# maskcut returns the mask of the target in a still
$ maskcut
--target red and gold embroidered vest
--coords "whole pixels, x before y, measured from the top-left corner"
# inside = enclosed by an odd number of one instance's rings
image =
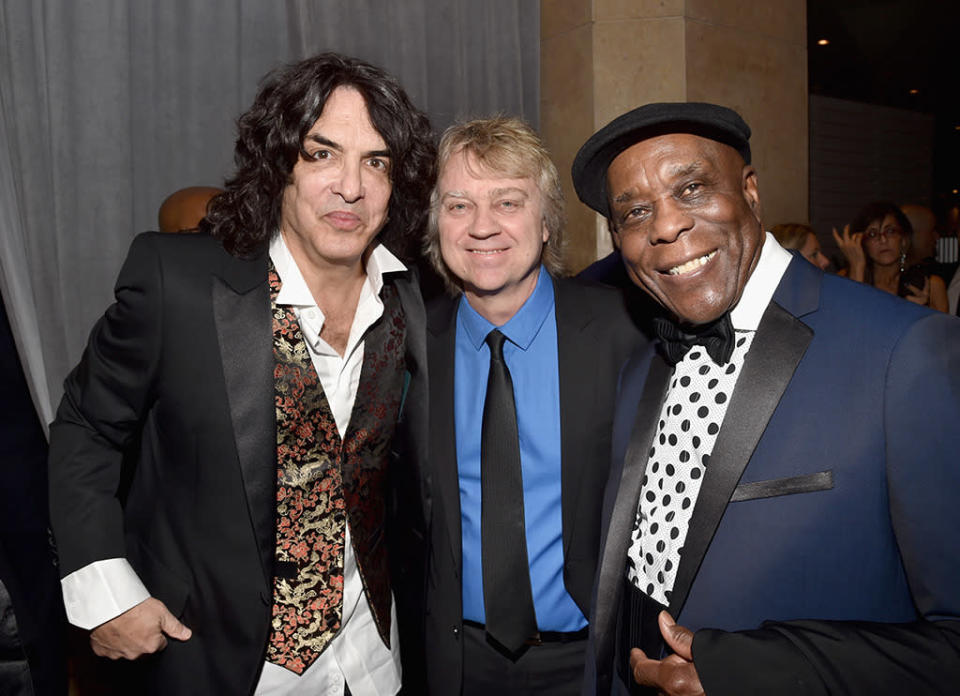
[[[276,306],[280,282],[272,266],[269,275],[273,319],[278,460],[276,566],[285,570],[275,572],[272,628],[266,659],[300,675],[312,664],[340,629],[344,575],[343,564],[346,523],[350,525],[352,544],[366,595],[382,640],[389,646],[390,626],[390,589],[385,527],[388,456],[399,410],[404,379],[405,320],[395,288],[388,283],[381,292],[385,312],[365,334],[360,382],[345,437],[341,438],[292,308]]]

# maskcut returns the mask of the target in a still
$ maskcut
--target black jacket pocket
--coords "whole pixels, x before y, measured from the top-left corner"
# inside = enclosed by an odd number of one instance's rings
[[[833,489],[833,480],[832,469],[820,472],[792,477],[774,479],[740,484],[736,487],[729,502],[737,502],[756,499],[828,490]]]

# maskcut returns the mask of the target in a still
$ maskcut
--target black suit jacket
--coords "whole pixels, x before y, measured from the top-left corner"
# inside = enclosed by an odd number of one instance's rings
[[[52,429],[50,464],[52,520],[60,551],[62,576],[100,559],[126,557],[150,591],[194,632],[187,642],[171,641],[163,652],[139,660],[145,690],[177,694],[250,693],[262,667],[270,625],[275,534],[276,449],[272,334],[266,252],[246,261],[233,257],[207,235],[162,235],[149,233],[136,237],[116,285],[116,301],[94,328],[84,357],[66,381],[65,394]],[[409,393],[420,392],[425,363],[423,303],[409,274],[389,274],[384,280],[395,283],[407,317]],[[412,398],[406,406],[417,408],[424,399]],[[407,412],[408,424],[417,423],[417,414]]]
[[[554,279],[559,362],[562,469],[562,508],[565,588],[587,617],[598,551],[602,494],[609,468],[612,417],[618,371],[626,357],[643,339],[627,315],[620,292],[573,279]],[[437,299],[427,308],[430,417],[429,446],[423,471],[425,510],[431,531],[426,594],[426,646],[429,692],[441,696],[460,694],[462,675],[461,523],[454,420],[454,355],[459,297]]]
[[[66,626],[54,555],[48,529],[46,468],[47,442],[30,396],[3,303],[0,302],[0,401],[0,583],[9,593],[9,605],[2,598],[3,590],[0,586],[0,615],[14,617],[16,625],[9,621],[0,621],[0,641],[5,647],[0,653],[0,694],[25,692],[31,686],[36,696],[63,695],[67,688],[65,638]],[[19,673],[24,657],[28,663],[26,669]]]

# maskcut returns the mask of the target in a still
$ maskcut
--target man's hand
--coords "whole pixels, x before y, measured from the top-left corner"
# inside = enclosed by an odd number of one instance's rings
[[[693,632],[676,624],[674,620],[665,610],[658,615],[658,621],[661,633],[667,645],[675,653],[662,660],[653,660],[646,657],[642,650],[635,648],[631,651],[630,664],[635,681],[640,685],[656,688],[660,694],[671,696],[703,696],[704,692],[692,660],[692,650]]]
[[[158,599],[148,598],[122,614],[94,629],[91,633],[91,646],[96,655],[113,659],[123,659],[133,660],[145,654],[154,653],[164,649],[167,644],[167,637],[182,641],[188,640],[192,634],[191,630],[180,622]]]

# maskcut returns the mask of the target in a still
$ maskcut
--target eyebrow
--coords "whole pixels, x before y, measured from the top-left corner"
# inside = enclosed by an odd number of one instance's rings
[[[309,140],[319,145],[322,145],[341,152],[343,151],[342,146],[332,141],[317,133],[311,133],[305,136],[305,141]],[[372,157],[379,157],[390,158],[389,150],[375,150],[369,151],[363,154],[363,158]]]
[[[510,193],[518,194],[524,198],[529,198],[529,193],[519,187],[505,187],[491,190],[487,197],[491,199]],[[470,197],[465,191],[457,190],[446,191],[441,194],[441,200],[447,198],[460,198],[469,199]]]
[[[675,166],[668,173],[669,177],[674,179],[681,178],[700,172],[704,167],[704,162],[698,159],[688,164]],[[616,204],[621,204],[629,201],[636,196],[635,188],[630,188],[612,200]]]
[[[704,164],[702,160],[696,160],[686,165],[676,167],[671,170],[670,175],[675,178],[681,178],[698,172],[704,168]]]
[[[493,198],[510,193],[518,194],[525,198],[529,198],[529,195],[527,191],[518,187],[504,187],[494,189],[489,192],[489,197]]]

